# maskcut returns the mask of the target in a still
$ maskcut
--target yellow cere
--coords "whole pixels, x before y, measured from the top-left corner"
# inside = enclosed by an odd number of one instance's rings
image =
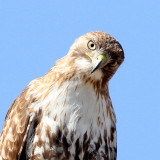
[[[101,54],[96,58],[99,60],[101,60],[105,62],[106,60],[107,62],[107,58],[105,54]]]

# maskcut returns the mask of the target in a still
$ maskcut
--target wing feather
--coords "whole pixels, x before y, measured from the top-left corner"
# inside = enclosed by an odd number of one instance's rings
[[[21,94],[13,103],[8,111],[7,115],[6,116],[4,125],[2,131],[0,139],[0,159],[14,160],[18,159],[18,158],[21,153],[25,140],[27,136],[28,131],[30,127],[31,122],[34,120],[35,116],[35,114],[31,114],[28,108],[34,101],[35,103],[35,99],[30,96],[29,100],[28,97],[27,99],[29,93],[28,92],[28,87],[24,89],[24,90]]]

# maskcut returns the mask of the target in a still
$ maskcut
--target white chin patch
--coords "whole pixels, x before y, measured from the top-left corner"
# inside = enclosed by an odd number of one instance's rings
[[[88,72],[92,70],[92,65],[90,61],[84,58],[78,58],[77,60],[76,58],[76,63],[74,64],[76,64],[78,69],[82,70],[82,72]]]
[[[98,80],[102,79],[102,73],[101,69],[98,69],[92,73],[91,76],[93,79]]]
[[[95,80],[98,80],[102,78],[102,73],[101,69],[98,69],[92,73],[91,72],[93,68],[92,64],[89,60],[82,58],[78,59],[76,59],[76,63],[74,64],[76,64],[78,69],[80,72],[85,73],[89,76]]]

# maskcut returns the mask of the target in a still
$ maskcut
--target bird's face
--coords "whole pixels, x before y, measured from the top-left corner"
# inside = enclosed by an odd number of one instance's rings
[[[77,57],[82,57],[86,59],[90,62],[90,69],[89,67],[90,73],[91,73],[101,70],[104,74],[105,75],[110,79],[122,62],[123,62],[124,58],[124,53],[122,48],[118,41],[116,41],[113,37],[103,32],[98,31],[94,32],[91,32],[86,34],[82,36],[78,39],[76,41],[71,48],[71,49],[77,51],[75,52],[74,52]]]

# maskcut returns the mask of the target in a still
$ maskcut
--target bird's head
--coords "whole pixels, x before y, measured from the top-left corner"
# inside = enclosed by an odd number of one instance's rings
[[[103,32],[97,31],[93,32],[91,32],[84,35],[77,39],[73,45],[71,47],[69,54],[71,54],[75,59],[75,63],[79,69],[87,73],[95,74],[97,71],[101,71],[102,74],[109,80],[118,68],[123,61],[124,59],[124,53],[122,47],[118,41],[111,36]]]

